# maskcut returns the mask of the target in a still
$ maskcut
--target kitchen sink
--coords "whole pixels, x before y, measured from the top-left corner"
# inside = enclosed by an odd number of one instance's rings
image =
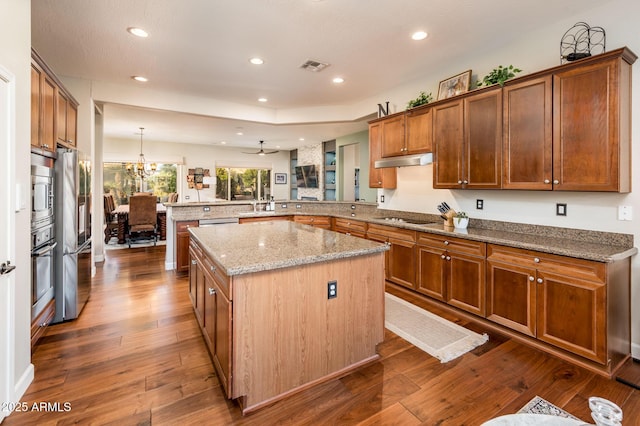
[[[430,225],[437,224],[437,222],[417,220],[413,219],[393,217],[374,217],[374,219],[381,220],[395,224],[399,224],[422,225]]]

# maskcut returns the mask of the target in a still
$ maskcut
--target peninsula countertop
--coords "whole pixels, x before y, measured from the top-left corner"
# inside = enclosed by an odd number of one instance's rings
[[[238,275],[332,260],[383,252],[389,249],[388,245],[289,221],[269,221],[244,224],[225,224],[209,227],[188,229],[191,234],[208,256],[220,265],[228,276]]]

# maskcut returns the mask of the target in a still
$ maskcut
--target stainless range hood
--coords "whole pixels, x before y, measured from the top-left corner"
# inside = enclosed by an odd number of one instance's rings
[[[375,168],[402,167],[409,166],[418,166],[430,164],[433,162],[433,153],[426,153],[428,154],[408,155],[395,157],[383,158],[374,162]]]

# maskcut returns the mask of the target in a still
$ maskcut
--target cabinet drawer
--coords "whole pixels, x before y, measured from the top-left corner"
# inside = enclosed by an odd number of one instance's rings
[[[385,225],[369,224],[367,230],[367,235],[379,235],[400,240],[412,242],[416,242],[416,231],[409,230],[405,229],[386,226]]]
[[[337,228],[341,228],[342,230],[353,231],[358,231],[364,233],[366,230],[366,223],[364,222],[354,220],[339,218],[335,218],[334,226],[337,230]]]
[[[55,315],[55,299],[52,299],[45,307],[39,315],[32,321],[31,328],[31,347],[32,350],[37,343],[40,338],[45,334],[46,328],[50,323],[53,319]]]
[[[316,226],[330,226],[330,218],[326,216],[294,216],[293,219],[295,222],[305,224]]]
[[[487,259],[505,262],[535,269],[539,271],[556,273],[557,274],[577,278],[601,282],[605,282],[606,278],[606,264],[599,262],[592,261],[544,253],[528,250],[488,244]]]
[[[222,292],[223,292],[227,299],[231,300],[229,285],[229,278],[221,269],[217,264],[207,257],[204,256],[201,261],[204,272],[211,277]]]
[[[418,232],[418,244],[431,247],[439,248],[441,249],[485,257],[486,252],[486,243],[473,241],[433,234]]]
[[[176,232],[188,232],[189,227],[198,227],[199,225],[199,221],[180,221],[176,222]]]

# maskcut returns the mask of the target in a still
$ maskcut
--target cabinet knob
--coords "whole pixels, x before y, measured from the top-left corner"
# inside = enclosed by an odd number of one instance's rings
[[[443,253],[441,256],[441,260],[442,258],[443,260],[447,258],[446,257]]]
[[[216,294],[216,290],[215,289],[210,287],[209,290],[209,295],[214,295]]]
[[[458,184],[462,184],[464,182],[462,180],[458,180],[457,182]]]
[[[463,180],[463,184],[468,184],[468,181],[467,180]]]
[[[557,179],[553,181],[554,186],[555,185],[559,184],[559,179],[558,181]]]
[[[540,259],[536,257],[533,259],[535,263],[540,263]]]
[[[445,240],[444,243],[444,245],[449,245],[450,244],[449,241]]]
[[[535,279],[533,276],[529,276],[529,281],[533,282]]]
[[[215,273],[216,267],[215,265],[211,265],[210,268],[210,269],[213,273],[214,271]]]
[[[544,183],[547,184],[551,183],[550,182],[550,180],[548,179],[544,179]]]
[[[197,263],[198,262],[194,259],[192,259],[191,262],[192,265],[196,265]]]
[[[451,260],[451,257],[450,256],[446,256],[446,260],[449,261]]]
[[[383,183],[380,181],[378,181],[378,185],[381,185]]]
[[[384,243],[388,246],[391,246],[393,244],[391,242],[387,241]]]
[[[537,281],[537,283],[543,283],[543,279],[541,278],[539,278],[535,281]]]

